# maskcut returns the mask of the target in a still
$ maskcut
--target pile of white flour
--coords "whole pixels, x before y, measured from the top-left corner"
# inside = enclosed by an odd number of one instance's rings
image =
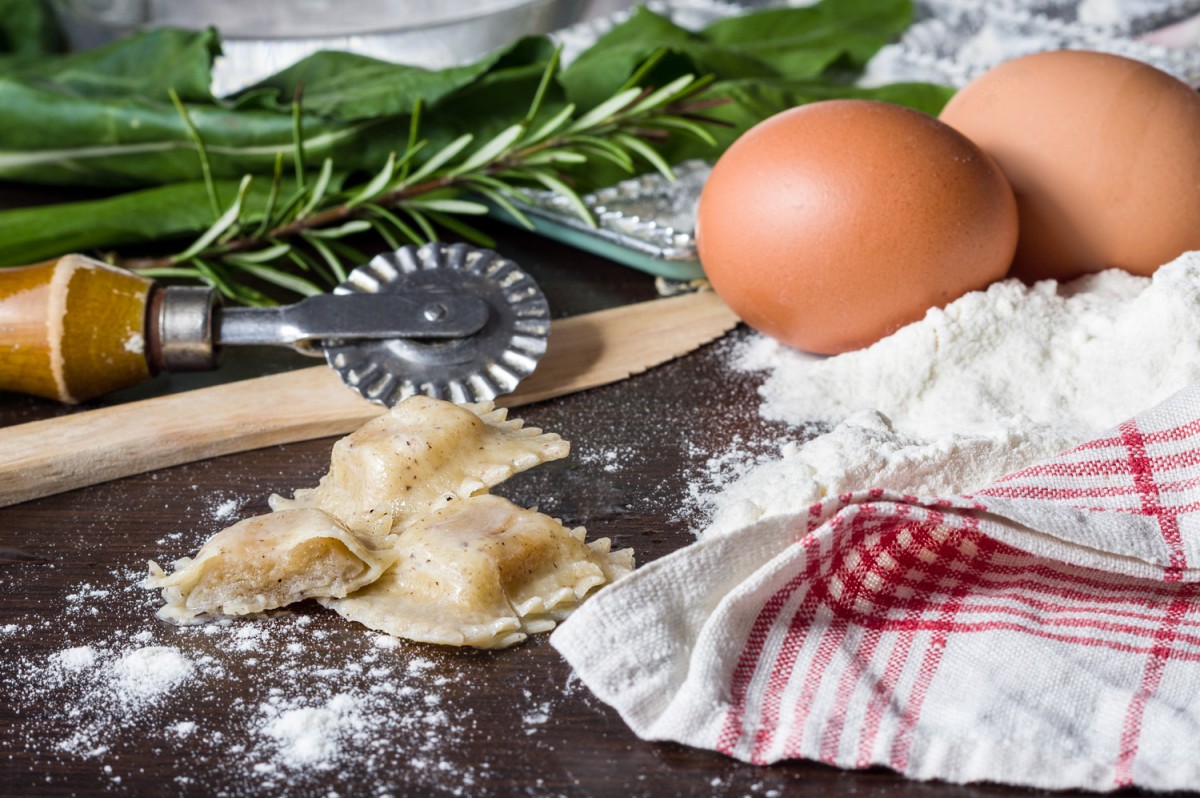
[[[1011,279],[968,294],[864,350],[824,358],[803,354],[757,334],[740,348],[736,368],[769,372],[761,389],[763,417],[796,425],[819,421],[836,425],[830,432],[800,444],[801,434],[779,441],[779,457],[757,460],[693,497],[709,519],[703,534],[724,534],[766,516],[799,511],[829,495],[877,486],[920,495],[970,492],[1007,473],[1052,456],[1165,399],[1200,376],[1200,253],[1188,253],[1162,268],[1150,279],[1112,270],[1066,283],[1047,281],[1029,287]]]

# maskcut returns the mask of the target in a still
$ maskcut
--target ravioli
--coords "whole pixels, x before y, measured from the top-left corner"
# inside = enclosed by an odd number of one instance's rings
[[[212,536],[194,557],[175,561],[173,574],[168,574],[152,560],[149,577],[143,583],[147,588],[161,589],[166,603],[158,612],[158,617],[179,623],[193,623],[207,616],[249,614],[276,608],[308,598],[342,596],[377,580],[394,559],[392,552],[357,537],[334,517],[315,508],[280,511],[246,519]]]
[[[557,520],[536,511],[524,509],[503,498],[486,494],[456,500],[410,524],[395,542],[396,563],[375,582],[343,598],[325,598],[318,600],[343,616],[375,630],[422,642],[486,648],[505,647],[524,640],[528,634],[548,631],[595,588],[629,573],[633,567],[632,549],[612,552],[607,537],[586,544],[584,528],[569,530]]]
[[[218,615],[250,615],[312,597],[345,617],[376,630],[421,642],[488,648],[506,647],[552,628],[593,590],[630,572],[634,566],[632,550],[611,551],[608,538],[585,542],[584,528],[567,529],[560,521],[487,492],[515,473],[567,455],[570,445],[558,436],[527,427],[487,403],[463,405],[416,395],[334,444],[329,470],[316,487],[296,491],[292,499],[271,496],[272,513],[239,522],[206,541],[194,558],[179,559],[170,575],[152,561],[144,586],[161,590],[166,604],[157,613],[165,620],[188,624]]]
[[[449,500],[483,493],[514,474],[568,455],[569,444],[556,435],[525,427],[521,420],[506,420],[507,410],[495,408],[490,402],[464,406],[420,395],[408,398],[335,444],[328,473],[322,477],[317,487],[295,491],[293,499],[271,496],[271,509],[315,507],[335,515],[353,531],[379,536],[389,534],[395,527],[445,504]]]

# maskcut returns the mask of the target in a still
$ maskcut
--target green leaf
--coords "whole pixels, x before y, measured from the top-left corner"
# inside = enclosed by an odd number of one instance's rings
[[[669,52],[668,48],[660,47],[652,52],[631,74],[620,87],[618,91],[630,88],[641,88],[646,78],[658,65]]]
[[[275,96],[280,105],[290,102],[298,88],[303,87],[304,106],[309,113],[344,121],[351,121],[412,114],[418,100],[429,107],[489,73],[526,65],[536,65],[540,70],[552,57],[554,47],[544,37],[528,37],[490,53],[469,65],[438,70],[431,70],[384,61],[346,52],[328,51],[317,53],[243,91],[239,95]]]
[[[436,212],[432,212],[428,215],[432,221],[467,241],[486,248],[496,248],[496,241],[481,231],[448,214]]]
[[[436,230],[427,217],[417,209],[405,206],[403,209],[420,229],[426,242],[433,241],[438,241],[439,237]]]
[[[253,263],[257,264],[266,263],[279,259],[285,255],[291,250],[291,245],[284,243],[280,243],[257,250],[238,253],[235,255],[227,255],[226,258],[231,259],[236,258],[239,263]]]
[[[158,103],[141,98],[99,98],[65,94],[41,84],[28,83],[0,73],[0,179],[44,184],[95,185],[110,191],[124,187],[165,184],[203,179],[196,146],[177,110],[167,98]],[[214,179],[238,179],[246,173],[272,176],[277,155],[282,152],[290,161],[294,150],[291,114],[232,109],[214,105],[185,103],[190,118],[206,147]],[[312,159],[334,158],[340,172],[380,168],[408,121],[382,119],[344,124],[306,116],[304,122],[304,149]]]
[[[239,220],[242,209],[242,205],[252,178],[248,174],[240,183],[235,200],[225,212],[190,246],[175,257],[177,261],[186,261],[193,258],[205,251]]]
[[[394,152],[389,157],[383,168],[361,189],[353,194],[345,204],[349,207],[354,207],[375,198],[385,190],[395,174],[396,166],[396,160]]]
[[[525,129],[523,124],[518,123],[507,128],[475,151],[458,166],[448,173],[452,176],[476,170],[488,164],[507,151],[521,136]]]
[[[615,144],[609,139],[596,136],[581,136],[572,137],[574,141],[598,154],[605,156],[626,171],[631,173],[634,169],[634,163],[628,152]]]
[[[304,296],[312,296],[325,293],[325,289],[304,278],[279,269],[268,266],[233,255],[223,257],[223,261],[262,280]]]
[[[177,266],[172,267],[154,267],[137,269],[136,273],[144,277],[155,279],[179,278],[184,279],[198,279],[202,276],[195,267]]]
[[[526,137],[525,141],[526,145],[538,143],[563,129],[571,119],[575,111],[575,105],[568,104],[556,113],[532,134]]]
[[[562,46],[560,45],[555,47],[552,57],[546,65],[542,77],[522,123],[523,128],[527,128],[540,113],[551,84],[558,71],[561,62]]]
[[[695,81],[695,75],[687,74],[677,78],[661,88],[652,92],[631,109],[631,113],[641,113],[655,108],[672,100]]]
[[[63,39],[50,5],[44,2],[31,2],[27,0],[0,0],[0,53],[27,58],[60,52],[64,47]]]
[[[679,130],[687,133],[713,147],[717,146],[717,139],[707,127],[684,118],[663,116],[661,117],[648,117],[642,126],[648,128],[663,128]]]
[[[211,102],[211,64],[220,47],[216,31],[190,31],[168,28],[158,28],[135,34],[109,45],[58,56],[49,56],[12,63],[5,71],[5,77],[53,88],[60,93],[92,98],[135,98],[166,102],[171,90],[188,102]]]
[[[653,148],[633,135],[618,133],[613,136],[614,140],[639,155],[646,160],[660,173],[670,181],[674,181],[675,177],[668,162]]]
[[[514,205],[508,196],[503,192],[486,186],[477,186],[475,190],[511,217],[516,222],[527,229],[532,230],[536,227],[526,214]]]
[[[645,83],[645,72],[639,68],[649,62],[652,68],[674,47],[682,47],[693,41],[695,37],[685,29],[643,7],[638,7],[626,21],[612,28],[562,71],[559,80],[566,90],[568,100],[583,108],[590,108],[628,87],[628,78],[636,73],[642,76],[638,83]]]
[[[291,107],[293,158],[294,171],[297,184],[302,187],[305,185],[305,174],[307,170],[306,164],[307,158],[304,135],[304,122],[301,103],[298,99],[293,101]]]
[[[212,214],[206,199],[206,191],[203,183],[193,182],[158,187],[102,199],[0,210],[0,266],[20,265],[71,252],[87,252],[194,236],[212,223]],[[269,190],[265,182],[254,181],[247,190],[245,206],[252,209],[263,207]],[[233,196],[239,188],[238,182],[224,181],[217,184],[224,195]]]
[[[211,168],[211,164],[206,147],[178,94],[173,89],[168,92],[172,102],[176,108],[184,124],[188,134],[196,146],[203,179],[211,207],[215,216],[220,216],[221,202],[214,181]]]
[[[353,219],[335,227],[323,228],[314,228],[307,231],[308,235],[317,237],[323,239],[339,239],[348,236],[364,232],[370,229],[370,223],[362,219]]]
[[[406,180],[410,171],[410,166],[416,153],[427,145],[426,141],[419,140],[419,134],[423,104],[419,97],[414,103],[409,122],[408,138],[404,155],[399,162],[400,182]]]
[[[274,214],[282,182],[283,154],[278,153],[276,159],[274,172],[265,208],[262,214],[259,226],[254,233],[254,237],[262,237],[270,228],[271,221]]]
[[[432,174],[461,153],[471,142],[474,137],[470,134],[463,134],[437,152],[408,177],[407,183],[415,183]]]
[[[235,281],[231,280],[225,270],[215,264],[199,258],[192,258],[187,262],[195,268],[202,279],[207,283],[218,290],[222,296],[240,302],[244,301],[250,297],[248,290],[239,287]]]
[[[325,242],[337,253],[344,263],[349,263],[357,266],[367,262],[371,259],[357,248],[350,245],[343,240],[335,239],[330,239]]]
[[[575,164],[587,163],[587,156],[579,152],[567,149],[553,149],[540,151],[523,159],[523,164],[532,165]]]
[[[334,281],[340,283],[345,281],[347,277],[345,269],[340,260],[330,247],[318,236],[313,235],[308,231],[300,235],[320,256],[329,269]]]
[[[302,218],[306,217],[321,204],[325,197],[330,185],[333,173],[333,159],[326,158],[323,162],[319,175],[297,217]]]
[[[539,170],[528,172],[530,178],[538,182],[564,199],[576,214],[590,227],[596,228],[596,222],[590,211],[577,192],[556,176]]]
[[[836,68],[859,70],[866,60],[908,25],[912,12],[910,0],[823,0],[809,7],[767,8],[725,18],[694,34],[643,7],[607,33],[563,71],[560,79],[569,100],[586,109],[598,104],[625,85],[626,76],[639,71],[641,84],[663,86],[685,74],[712,75],[719,81],[761,79],[808,79],[826,75]],[[649,59],[650,69],[639,68]]]
[[[582,132],[594,127],[608,120],[628,106],[641,94],[641,90],[635,87],[623,91],[603,102],[579,118],[569,127],[568,132]]]
[[[381,206],[373,205],[368,205],[367,208],[379,219],[391,224],[396,229],[413,243],[418,244],[425,243],[425,240],[409,225],[389,210]]]
[[[488,211],[487,207],[480,203],[457,199],[443,199],[435,198],[415,197],[405,201],[405,207],[410,208],[416,208],[428,211],[434,211],[445,213],[467,215],[486,215]]]
[[[388,225],[378,218],[372,218],[368,220],[372,227],[386,242],[391,249],[395,250],[401,248],[402,244]]]
[[[913,18],[911,0],[823,0],[811,7],[766,9],[752,14],[720,20],[708,26],[703,33],[705,39],[714,45],[751,51],[758,59],[774,68],[780,75],[795,78],[817,76],[828,66],[843,56],[850,67],[859,68],[884,44],[905,30]]]

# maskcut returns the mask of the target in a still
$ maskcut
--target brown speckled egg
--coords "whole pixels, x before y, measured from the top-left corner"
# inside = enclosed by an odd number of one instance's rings
[[[1200,249],[1200,96],[1179,80],[1144,63],[1109,54],[1081,51],[1054,51],[1016,58],[988,71],[958,92],[939,117],[966,135],[996,160],[1014,190],[1019,210],[1020,234],[1012,274],[1028,281],[1046,278],[1067,279],[1115,266],[1145,276],[1188,249]]]
[[[794,108],[769,118],[742,135],[718,161],[704,187],[698,207],[697,234],[701,262],[715,290],[747,324],[791,346],[816,353],[833,354],[865,347],[971,290],[982,288],[1007,273],[1017,238],[1016,210],[1012,194],[996,165],[964,136],[930,116],[899,106],[865,100],[832,100]]]

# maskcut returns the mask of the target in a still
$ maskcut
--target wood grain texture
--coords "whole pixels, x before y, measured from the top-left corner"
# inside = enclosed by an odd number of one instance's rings
[[[582,687],[543,634],[505,652],[470,652],[400,641],[395,648],[379,648],[372,633],[308,602],[291,611],[187,630],[160,623],[153,615],[158,600],[135,587],[149,557],[163,563],[192,553],[207,536],[237,520],[267,511],[266,496],[312,485],[329,467],[330,438],[263,448],[129,477],[0,509],[0,547],[41,559],[0,562],[0,794],[7,798],[95,795],[180,798],[310,796],[613,798],[817,798],[1033,798],[1061,793],[907,780],[884,770],[846,771],[809,761],[754,767],[714,753],[637,739],[617,714]],[[634,547],[640,567],[691,542],[696,509],[687,498],[733,452],[777,452],[781,439],[799,440],[803,431],[761,418],[760,375],[729,368],[729,346],[723,343],[674,360],[641,376],[526,407],[519,413],[527,424],[560,434],[572,443],[572,455],[509,479],[496,491],[524,506],[536,506],[620,547]],[[491,231],[507,254],[532,273],[558,313],[577,314],[654,297],[653,278],[499,224]],[[335,766],[277,770],[272,738],[263,735],[261,708],[281,699],[319,708],[337,691],[367,696],[377,689],[399,708],[363,734],[345,734]],[[144,644],[173,647],[211,670],[163,695],[157,705],[123,712],[87,673],[60,685],[50,664],[66,649],[89,646],[105,658]],[[28,396],[0,393],[0,427],[79,412]],[[213,378],[260,374],[259,353],[235,352]],[[103,748],[79,752],[78,734]],[[27,203],[30,191],[11,189],[7,196]],[[424,726],[420,719],[441,716],[445,724]],[[96,717],[121,721],[90,728]],[[180,722],[195,728],[186,736],[177,733]]]
[[[269,446],[347,433],[384,411],[343,386],[334,372],[326,367],[313,367],[19,425],[0,430],[0,507],[93,484],[202,459]],[[615,382],[693,350],[730,330],[738,320],[716,295],[707,292],[651,301],[554,321],[548,351],[533,375],[498,403],[510,408]]]

